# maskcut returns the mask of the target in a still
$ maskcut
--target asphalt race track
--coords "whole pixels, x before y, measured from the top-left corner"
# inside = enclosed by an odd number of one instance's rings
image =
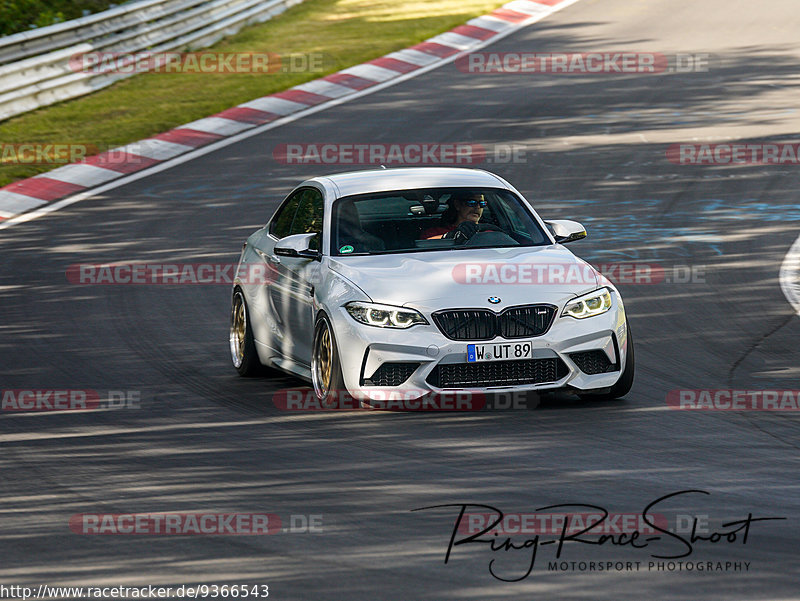
[[[342,104],[2,232],[0,271],[0,388],[138,391],[141,407],[115,410],[0,414],[0,550],[0,584],[127,585],[268,584],[271,598],[299,600],[798,599],[800,431],[797,411],[681,411],[668,408],[667,393],[680,389],[798,389],[800,320],[780,290],[779,267],[800,229],[798,165],[691,166],[669,163],[664,150],[675,142],[793,141],[800,127],[797,67],[800,18],[794,1],[695,0],[584,0],[489,47],[486,51],[582,52],[631,50],[710,54],[708,72],[649,74],[469,74],[449,65],[365,97]],[[272,403],[275,390],[304,385],[288,376],[240,379],[231,366],[228,353],[229,286],[81,286],[68,283],[64,272],[72,264],[122,262],[235,263],[244,238],[267,221],[280,199],[303,178],[350,167],[280,164],[271,153],[280,143],[345,143],[463,142],[520,145],[528,161],[479,165],[504,176],[530,199],[543,217],[575,219],[585,224],[590,236],[570,249],[594,263],[660,264],[670,275],[695,268],[691,282],[620,283],[637,346],[637,378],[625,400],[591,404],[567,395],[546,399],[535,409],[466,413],[282,412]],[[713,570],[660,569],[652,555],[681,555],[687,547],[667,535],[645,548],[566,542],[559,562],[586,562],[551,571],[557,545],[541,546],[530,576],[514,583],[492,577],[519,578],[530,564],[530,549],[491,552],[486,544],[458,545],[443,563],[458,507],[412,512],[412,508],[461,503],[486,504],[514,514],[562,503],[595,505],[614,513],[640,513],[652,500],[687,489],[703,490],[664,501],[656,511],[670,517],[696,515],[710,524],[706,536],[748,516],[787,519],[751,523],[747,540],[696,541],[691,555],[671,561],[712,563]],[[77,513],[270,512],[298,530],[311,515],[321,530],[258,536],[96,536],[71,533],[68,520]],[[632,569],[591,570],[587,562],[634,562]]]

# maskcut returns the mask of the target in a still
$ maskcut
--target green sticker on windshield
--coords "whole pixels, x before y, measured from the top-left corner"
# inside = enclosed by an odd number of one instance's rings
[[[354,247],[350,245],[345,245],[340,248],[339,251],[342,254],[348,254],[353,252],[354,251]]]

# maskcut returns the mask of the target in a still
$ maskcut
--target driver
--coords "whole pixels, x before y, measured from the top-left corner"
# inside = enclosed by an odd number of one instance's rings
[[[481,218],[484,208],[488,205],[482,193],[467,190],[454,192],[448,200],[448,207],[440,217],[441,225],[426,229],[419,238],[428,240],[454,237],[458,235],[468,239],[479,230],[478,223]]]

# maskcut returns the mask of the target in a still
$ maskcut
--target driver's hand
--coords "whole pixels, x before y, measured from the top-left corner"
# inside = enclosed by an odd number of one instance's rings
[[[458,242],[465,242],[470,239],[473,235],[479,231],[479,225],[471,220],[467,220],[459,224],[453,233],[453,239]]]

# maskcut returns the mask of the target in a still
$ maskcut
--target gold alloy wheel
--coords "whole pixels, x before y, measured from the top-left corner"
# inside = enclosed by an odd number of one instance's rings
[[[322,320],[314,345],[312,380],[317,397],[321,399],[325,398],[330,391],[332,375],[333,352],[330,331],[326,320]]]
[[[244,300],[241,292],[238,290],[234,296],[232,307],[230,335],[230,347],[232,360],[235,367],[239,368],[242,364],[244,360],[247,324]]]

